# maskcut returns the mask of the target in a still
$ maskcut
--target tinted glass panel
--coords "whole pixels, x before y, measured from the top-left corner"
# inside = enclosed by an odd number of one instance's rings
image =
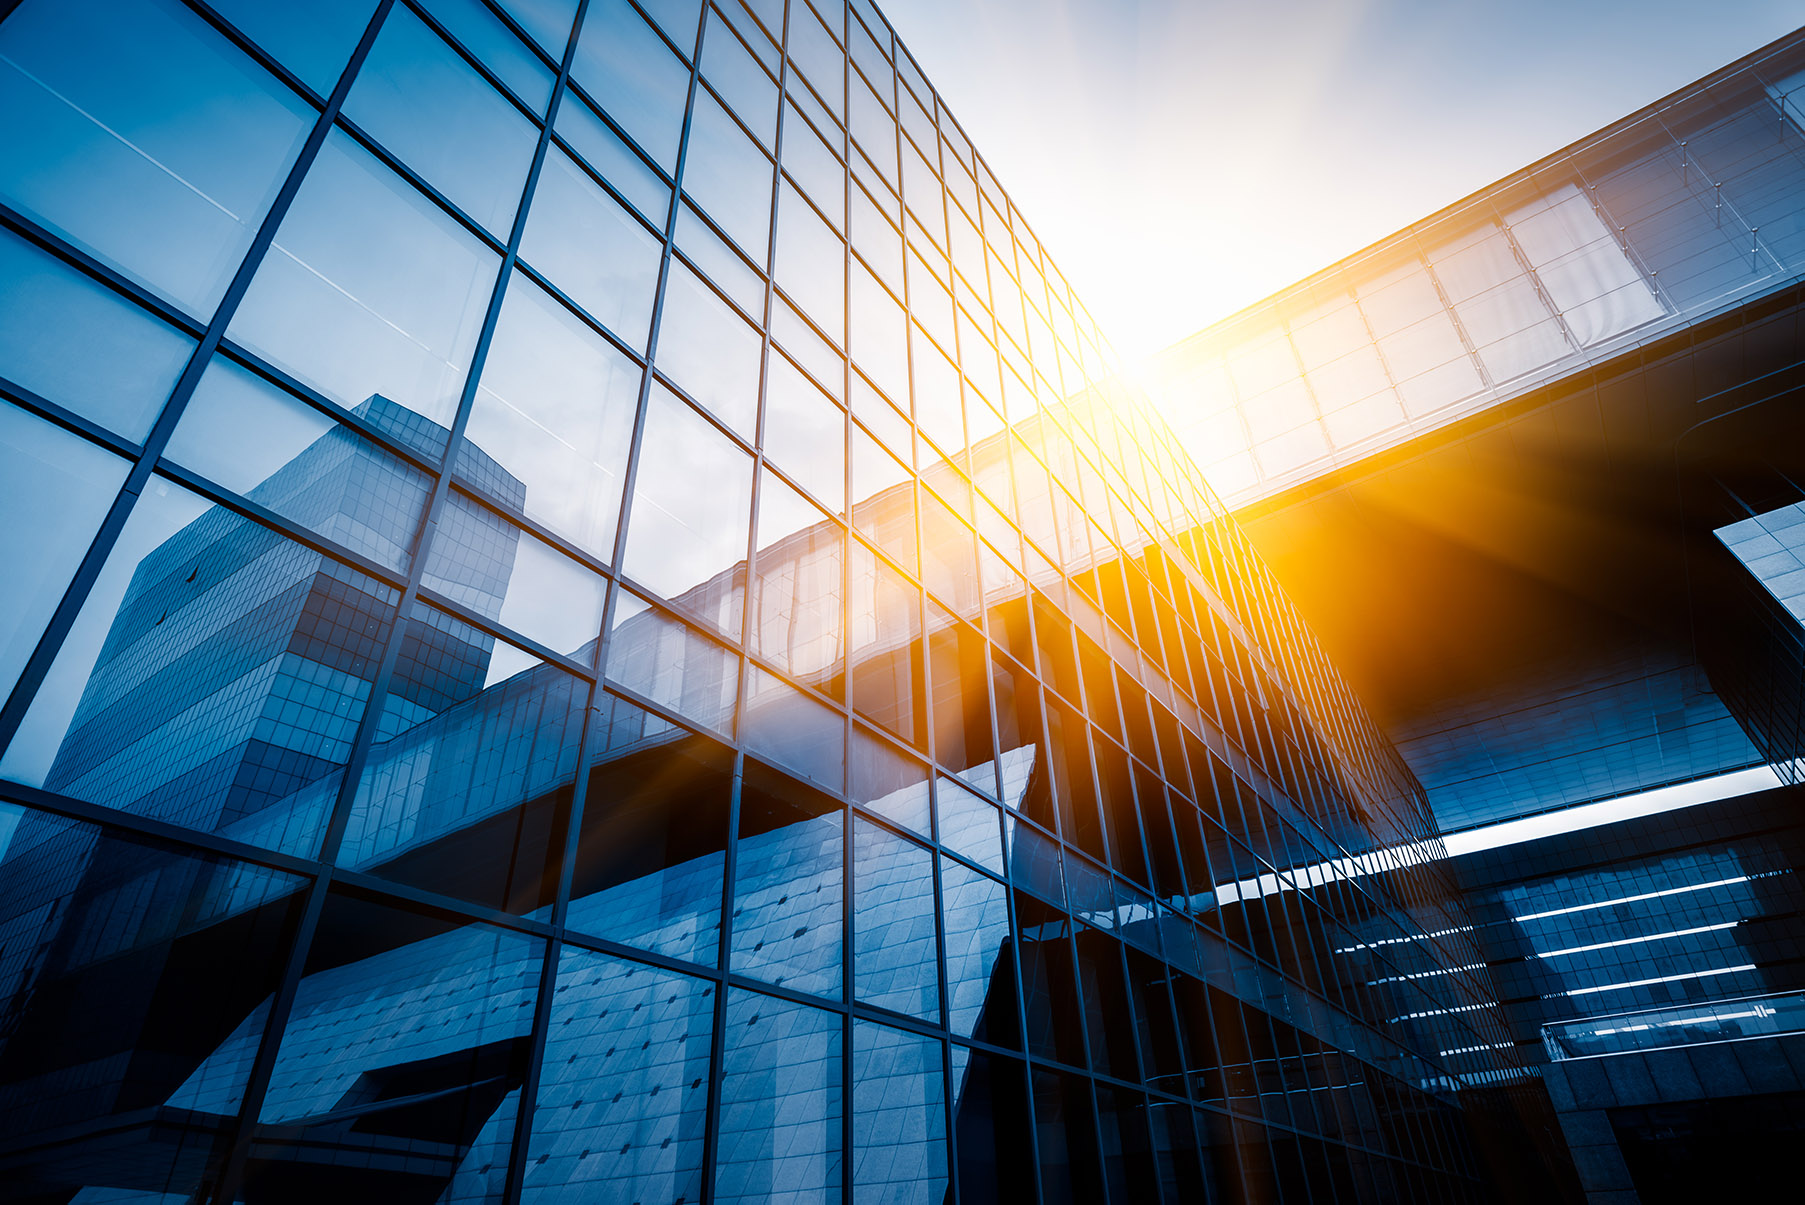
[[[0,197],[202,318],[211,316],[313,122],[312,111],[188,10],[168,0],[138,0],[109,4],[32,0],[0,24],[0,109],[9,115],[0,132]]]

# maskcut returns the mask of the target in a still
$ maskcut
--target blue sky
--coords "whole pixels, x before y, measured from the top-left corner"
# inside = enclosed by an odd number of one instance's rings
[[[1521,0],[1483,4],[1441,0],[890,0],[884,11],[1124,355],[1153,352],[1788,32],[1805,19],[1805,6],[1772,0],[1708,3],[1665,0]]]

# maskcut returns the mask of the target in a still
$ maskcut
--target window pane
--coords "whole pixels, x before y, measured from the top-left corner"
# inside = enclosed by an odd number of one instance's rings
[[[0,767],[6,777],[125,811],[295,853],[311,854],[334,798],[392,623],[399,592],[157,477],[142,495]]]
[[[572,78],[666,173],[674,173],[690,73],[626,0],[595,0],[587,9],[572,65]]]
[[[212,360],[188,403],[165,452],[171,460],[342,545],[400,572],[407,569],[432,480],[397,456],[223,357]],[[356,409],[359,416],[405,443],[412,414],[377,397]]]
[[[264,1033],[268,998],[278,985],[305,894],[304,879],[210,855],[198,855],[115,831],[0,803],[0,829],[10,836],[0,851],[0,931],[7,934],[7,978],[0,1004],[8,1018],[7,1058],[0,1062],[0,1109],[12,1192],[33,1199],[125,1200],[149,1184],[177,1199],[205,1195],[223,1164],[255,1048]],[[242,1060],[219,1057],[224,1050],[245,1050]]]
[[[710,966],[718,965],[725,851],[728,837],[733,755],[725,746],[667,723],[616,697],[602,696],[596,714],[598,753],[585,805],[567,922],[571,927],[654,952]]]
[[[715,17],[704,40],[702,67],[703,76],[727,102],[763,145],[771,148],[776,130],[778,106],[778,88],[727,23]]]
[[[867,820],[854,818],[854,996],[862,1002],[937,1022],[940,1015],[937,944],[934,909],[933,855],[926,849]]]
[[[842,950],[844,935],[842,900],[844,808],[838,802],[784,774],[748,761],[742,791],[736,867],[732,937],[732,969],[788,988],[838,999],[842,993]]]
[[[893,1205],[939,1205],[947,1195],[945,1083],[940,1042],[865,1021],[854,1021],[852,1068],[855,1153],[852,1164],[855,1200]]]
[[[0,564],[6,565],[13,584],[6,609],[0,612],[0,699],[10,693],[126,477],[126,462],[9,404],[0,401],[0,511],[9,517],[0,527]]]
[[[673,261],[667,283],[656,358],[658,369],[750,442],[755,426],[760,336],[684,265]]]
[[[536,143],[535,127],[405,6],[390,13],[345,102],[344,114],[498,238],[507,240]]]
[[[662,245],[563,152],[550,147],[534,196],[521,246],[521,256],[598,321],[636,350],[645,349],[657,282]]]
[[[921,638],[920,595],[913,584],[855,540],[853,547],[850,583],[851,701],[853,709],[917,747],[925,744],[925,709],[922,697],[923,672]]]
[[[701,980],[585,950],[566,948],[561,954],[521,1200],[549,1205],[578,1198],[605,1201],[701,1201],[701,1181],[715,988]]]
[[[778,216],[776,270],[776,281],[836,343],[845,341],[845,247],[838,236],[793,187],[786,185]]]
[[[772,164],[711,94],[698,91],[689,131],[689,152],[685,161],[682,187],[723,231],[760,265],[765,263],[771,213]]]
[[[499,260],[449,217],[341,133],[332,134],[323,148],[232,323],[231,336],[349,409],[378,393],[444,428],[449,427],[488,302]]]
[[[0,197],[203,319],[213,313],[313,122],[312,110],[188,10],[168,0],[132,0],[111,4],[31,0],[0,24],[0,132]]]
[[[465,48],[475,54],[538,115],[543,116],[552,92],[553,74],[535,54],[480,0],[428,0],[426,7]],[[562,45],[558,45],[553,57],[561,57]]]
[[[836,793],[844,789],[845,721],[842,714],[789,685],[782,679],[754,666],[750,670],[740,732],[749,750],[779,764]]]
[[[648,404],[624,559],[624,572],[663,597],[737,638],[750,514],[752,458],[669,391],[655,387]]]
[[[726,1011],[725,1058],[718,1137],[717,1199],[724,1201],[782,1200],[800,1205],[827,1205],[840,1199],[842,1176],[841,1125],[842,1074],[842,1019],[837,1015],[742,990],[730,989]]]
[[[953,780],[941,776],[937,782],[936,793],[940,842],[947,848],[1000,875],[1004,873],[1003,853],[999,827],[999,814],[996,808]]]
[[[663,230],[670,214],[670,188],[592,109],[573,93],[567,93],[560,106],[553,129],[623,197],[654,226]]]
[[[851,791],[853,799],[871,810],[927,839],[932,833],[927,769],[921,762],[905,754],[889,742],[866,731],[856,723],[852,728]]]
[[[838,229],[845,229],[846,168],[818,132],[805,121],[791,103],[785,110],[783,167]]]
[[[0,294],[0,373],[23,387],[136,441],[143,439],[195,348],[194,341],[85,275],[8,231],[0,231],[0,276],[8,285]]]
[[[434,608],[415,604],[390,689],[403,699],[385,707],[382,728],[365,764],[337,861],[341,865],[488,907],[523,914],[549,906],[560,866],[562,820],[570,800],[588,691],[588,684]],[[461,669],[461,681],[442,673],[449,664]]]
[[[642,370],[529,279],[516,275],[508,289],[459,456],[458,471],[486,487],[485,491],[607,560],[612,559],[623,484]]]
[[[1019,1049],[1021,1042],[1015,992],[1007,900],[1004,885],[949,859],[941,858],[942,910],[946,947],[946,977],[950,1027],[956,1036],[969,1037]]]
[[[784,357],[775,354],[768,357],[762,446],[768,459],[803,486],[831,512],[844,511],[846,421],[842,410]]]
[[[576,661],[591,665],[600,632],[606,585],[603,577],[455,490],[449,494],[438,519],[421,584]]]
[[[841,613],[845,530],[767,470],[761,482],[756,542],[758,557],[752,586],[750,637],[753,651],[815,688],[838,698],[842,692],[844,667]]]
[[[700,630],[675,619],[628,591],[621,591],[616,602],[606,668],[609,679],[704,727],[730,735],[739,684],[740,655],[705,636]]]
[[[380,1181],[399,1198],[498,1203],[505,1183],[545,946],[536,938],[479,925],[463,925],[336,890],[326,905],[277,1055],[246,1171],[245,1196],[252,1200],[275,1196],[298,1181],[339,1200],[369,1199],[373,1164],[391,1169]],[[254,1036],[233,1035],[213,1059],[251,1061]],[[356,1103],[355,1127],[343,1120],[348,1100]],[[444,1152],[436,1159],[419,1158],[421,1149]]]

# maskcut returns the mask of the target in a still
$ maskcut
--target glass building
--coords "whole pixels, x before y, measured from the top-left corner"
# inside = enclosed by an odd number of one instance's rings
[[[0,1201],[100,1204],[188,1201],[1464,1202],[1483,1195],[1472,1093],[1514,1080],[1516,1060],[1418,782],[1363,710],[1161,418],[1117,379],[1091,317],[882,17],[865,2],[695,0],[23,0],[0,12],[0,558],[9,578],[0,625]]]

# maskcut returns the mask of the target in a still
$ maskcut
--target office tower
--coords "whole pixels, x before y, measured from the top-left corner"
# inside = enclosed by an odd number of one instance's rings
[[[216,0],[24,0],[0,18],[0,545],[9,577],[0,672],[0,1201],[1473,1201],[1485,1191],[1468,1105],[1519,1075],[1422,792],[1160,418],[1116,376],[1096,324],[891,29],[869,4],[580,0],[335,0],[304,6]]]
[[[1506,1019],[1512,1052],[1548,1085],[1588,1200],[1661,1202],[1785,1192],[1805,1102],[1798,1070],[1801,921],[1799,792],[1805,633],[1800,630],[1802,434],[1798,401],[1805,136],[1805,37],[1794,33],[1398,232],[1166,353],[1166,411],[1425,789]]]

